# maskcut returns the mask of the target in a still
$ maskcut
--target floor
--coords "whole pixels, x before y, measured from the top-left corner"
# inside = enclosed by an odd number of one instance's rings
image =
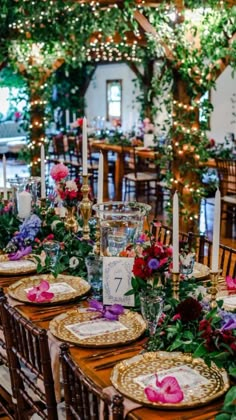
[[[204,208],[204,203],[202,203],[200,215],[200,232],[204,233],[205,232],[209,239],[212,239],[213,222],[214,212],[214,198],[207,199],[206,212]],[[7,179],[14,179],[17,177],[25,177],[29,176],[29,170],[27,166],[22,162],[15,159],[7,159],[7,168],[6,166]],[[221,242],[231,247],[236,248],[236,240],[229,237],[221,236]],[[2,162],[0,159],[0,187],[3,186],[3,175]],[[158,220],[166,222],[167,218],[166,214],[163,211],[162,214],[158,215]],[[111,199],[113,194],[114,189],[111,180],[109,186],[109,191]]]

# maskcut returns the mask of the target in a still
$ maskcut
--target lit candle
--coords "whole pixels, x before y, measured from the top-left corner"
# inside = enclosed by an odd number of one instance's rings
[[[44,145],[41,145],[41,197],[42,199],[46,198],[46,194],[45,179],[45,152]]]
[[[70,122],[70,115],[69,110],[67,110],[65,111],[66,125],[66,129],[69,128]]]
[[[82,171],[84,176],[86,176],[88,174],[87,167],[88,154],[87,149],[87,121],[85,117],[83,119],[83,126],[82,143]]]
[[[31,195],[30,193],[26,191],[21,191],[23,192],[18,193],[18,198],[17,202],[18,206],[18,217],[24,219],[30,216],[31,212]]]
[[[214,218],[213,233],[212,257],[212,272],[218,272],[219,266],[218,267],[219,259],[219,252],[220,232],[220,224],[221,204],[221,195],[219,189],[217,189],[215,196]]]
[[[2,162],[3,166],[3,199],[6,200],[7,200],[7,194],[6,179],[6,157],[4,154],[3,156]]]
[[[176,192],[174,193],[173,202],[173,272],[175,273],[179,273],[179,204],[178,193]]]
[[[103,171],[104,165],[103,154],[101,151],[99,157],[98,175],[98,186],[97,197],[97,201],[98,203],[102,203],[103,201],[103,191],[104,173],[104,169]]]

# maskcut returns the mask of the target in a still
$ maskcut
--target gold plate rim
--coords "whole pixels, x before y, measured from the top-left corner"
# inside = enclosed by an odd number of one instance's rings
[[[180,410],[201,407],[218,398],[227,392],[230,386],[230,382],[228,374],[224,368],[218,368],[213,362],[211,367],[208,367],[202,358],[193,358],[191,354],[187,353],[158,351],[156,352],[148,352],[144,354],[135,356],[117,363],[113,368],[111,374],[110,379],[116,390],[126,397],[138,403],[148,407],[166,410]],[[182,402],[174,404],[166,403],[157,403],[148,401],[144,394],[142,399],[135,397],[135,391],[133,387],[131,395],[127,390],[127,386],[122,376],[122,386],[117,381],[117,377],[119,370],[123,371],[127,367],[133,370],[135,369],[135,365],[139,363],[143,358],[147,358],[149,365],[154,360],[160,359],[160,363],[163,363],[165,359],[173,363],[176,358],[178,361],[186,361],[194,363],[199,363],[203,364],[204,368],[217,372],[221,378],[223,383],[223,387],[219,391],[204,398],[202,398],[197,402]],[[139,374],[140,375],[144,373],[142,369]],[[163,366],[159,368],[163,371]]]
[[[87,281],[80,277],[76,276],[67,275],[59,274],[56,279],[50,274],[44,274],[26,277],[25,277],[15,282],[8,287],[7,291],[10,297],[24,303],[24,304],[38,306],[47,306],[61,304],[67,302],[72,302],[86,295],[90,291],[91,287]],[[44,302],[33,302],[28,300],[24,292],[24,288],[28,288],[37,284],[37,280],[38,281],[43,279],[46,280],[50,283],[54,283],[65,282],[71,285],[71,282],[76,288],[75,292],[60,294],[53,297],[50,301]],[[18,289],[23,289],[23,296],[19,296]],[[75,283],[80,282],[77,284]]]
[[[100,315],[99,312],[90,312],[83,309],[77,308],[78,309],[71,310],[57,316],[52,319],[49,324],[49,329],[52,334],[58,339],[80,347],[91,348],[104,348],[113,347],[116,345],[126,345],[135,341],[142,336],[146,329],[146,324],[144,320],[141,315],[135,312],[125,309],[124,314],[119,316],[118,320],[126,326],[131,317],[131,321],[134,325],[133,329],[131,328],[126,332],[114,332],[109,334],[111,342],[107,342],[108,334],[98,335],[90,338],[86,340],[81,340],[65,329],[64,324],[62,333],[58,332],[57,326],[60,321],[64,321],[68,325],[72,322],[73,316],[79,320],[89,320],[96,319]],[[126,338],[122,340],[116,339],[112,340],[113,337],[120,336],[122,337],[123,333]],[[124,319],[125,316],[128,319]],[[63,335],[63,331],[66,333]],[[133,333],[133,338],[132,335],[132,331]]]
[[[202,280],[207,279],[210,273],[210,268],[207,266],[201,263],[197,262],[195,262],[194,265],[193,273],[189,274],[188,277],[189,279],[194,277],[198,282],[198,280]],[[195,275],[194,274],[194,268],[196,271],[196,267],[198,267],[200,272],[199,274]]]
[[[28,274],[36,272],[37,268],[37,264],[28,257],[28,258],[12,261],[5,259],[0,260],[0,263],[8,263],[10,262],[16,265],[20,261],[30,261],[34,267],[32,266],[27,269],[28,268],[23,268],[21,269],[17,268],[17,267],[11,270],[7,269],[1,269],[1,266],[0,269],[0,276],[5,275],[12,276]]]

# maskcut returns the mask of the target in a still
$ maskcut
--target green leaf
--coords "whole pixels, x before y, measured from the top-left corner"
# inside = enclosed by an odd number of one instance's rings
[[[216,414],[215,420],[232,420],[231,416],[230,414],[222,413],[217,415]]]
[[[224,406],[234,404],[236,404],[236,386],[233,386],[227,393],[225,397],[224,404]],[[235,407],[236,409],[236,406]]]
[[[193,354],[193,357],[203,357],[206,353],[207,355],[207,350],[203,343],[201,344],[200,344]]]

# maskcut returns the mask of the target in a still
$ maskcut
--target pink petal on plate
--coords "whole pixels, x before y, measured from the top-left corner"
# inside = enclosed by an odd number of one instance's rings
[[[165,402],[174,403],[178,403],[183,400],[184,396],[184,395],[176,378],[169,376],[163,379],[160,384],[161,384],[161,389],[162,391],[164,396]]]
[[[30,291],[26,293],[28,300],[32,301],[32,302],[36,300],[36,296],[37,296],[35,292],[34,291]]]
[[[49,290],[50,287],[49,283],[45,280],[41,280],[40,284],[39,285],[40,292],[41,290],[42,292],[45,291]]]
[[[146,387],[144,390],[145,395],[146,393],[147,399],[151,402],[161,402],[159,398],[159,392],[153,388],[151,387]]]
[[[37,296],[35,301],[39,302],[43,302],[50,301],[54,296],[54,294],[49,292],[47,292],[45,291],[41,293]]]

